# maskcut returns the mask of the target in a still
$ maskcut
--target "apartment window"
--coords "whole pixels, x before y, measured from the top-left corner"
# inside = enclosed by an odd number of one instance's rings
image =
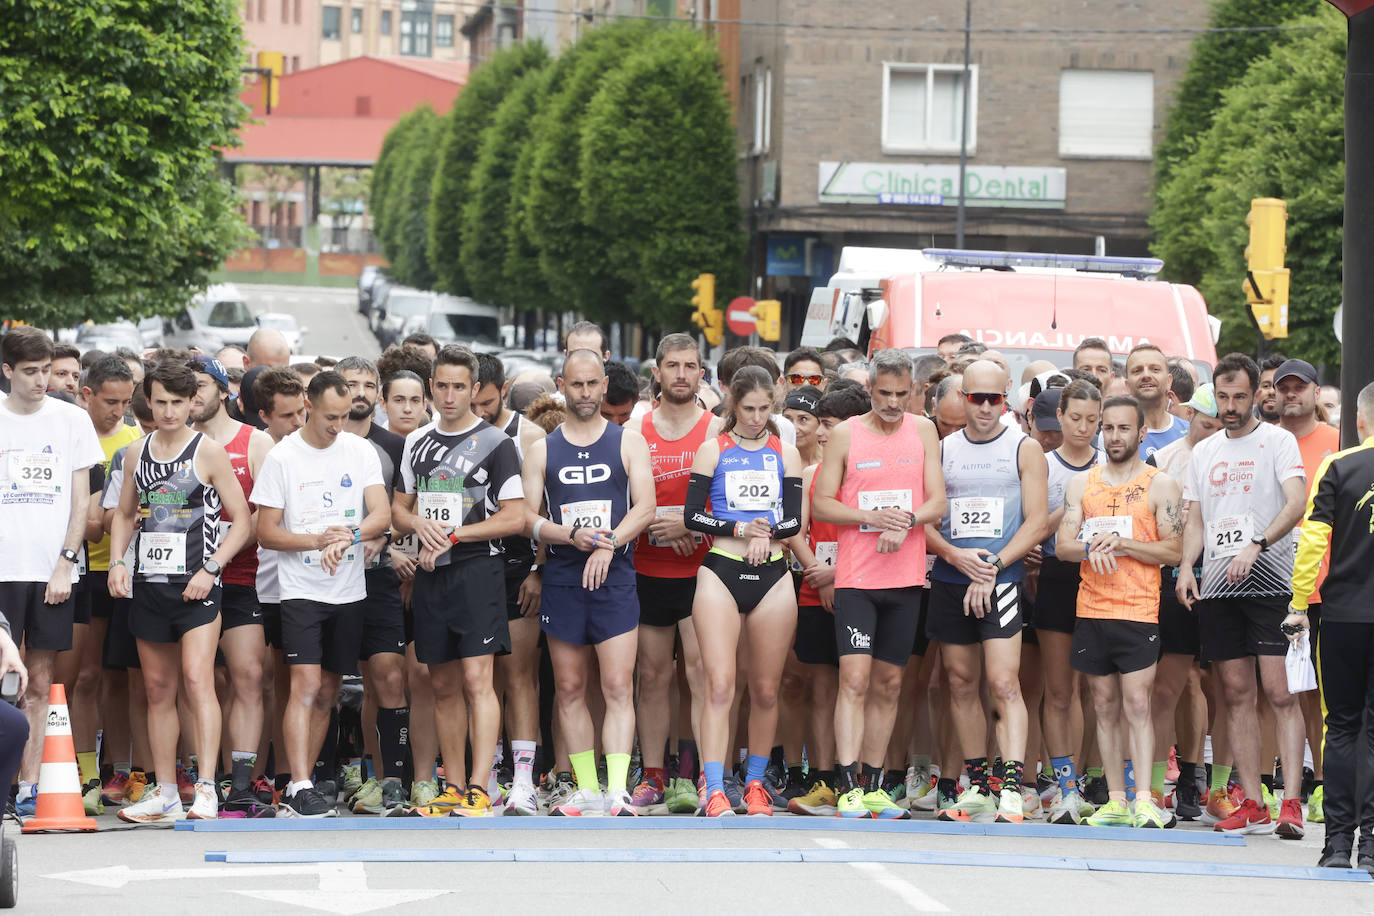
[[[290,4],[290,0],[282,0],[281,5],[281,20],[283,24],[289,23]]]
[[[352,34],[361,34],[363,30],[363,12],[360,8],[355,8],[350,11],[350,22]]]
[[[337,6],[323,6],[321,10],[322,14],[322,38],[326,40],[336,40],[340,39],[341,19],[341,8]]]
[[[882,149],[890,153],[956,153],[960,151],[964,96],[964,74],[962,65],[916,64],[884,62],[883,77],[882,120]],[[976,143],[978,68],[970,67],[968,151],[975,152]]]
[[[300,68],[300,55],[293,55],[291,58],[291,72],[297,72]]]
[[[294,23],[299,24],[301,23],[301,0],[293,0],[293,19]]]
[[[390,10],[384,10],[381,12],[380,25],[380,34],[384,36],[391,36],[392,24],[392,14]]]
[[[251,21],[253,18],[254,5],[253,0],[246,0],[244,12],[245,19]]]
[[[400,28],[400,47],[399,52],[401,55],[431,57],[431,33],[433,17],[431,8],[427,6],[422,9],[402,9]]]
[[[753,78],[754,86],[754,133],[751,153],[756,156],[766,154],[770,151],[771,141],[771,104],[772,82],[771,69],[765,66],[760,60],[755,65]]]
[[[436,47],[452,47],[454,42],[454,15],[436,15],[435,20],[435,27],[434,42]]]
[[[1152,157],[1154,117],[1154,74],[1146,71],[1065,70],[1061,74],[1059,109],[1059,154],[1064,157],[1147,159]]]
[[[260,21],[265,21],[265,12],[266,0],[257,0],[257,19]]]

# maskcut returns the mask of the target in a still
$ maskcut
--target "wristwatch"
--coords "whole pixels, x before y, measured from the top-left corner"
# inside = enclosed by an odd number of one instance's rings
[[[218,577],[222,570],[221,565],[212,559],[206,559],[203,564],[202,569],[214,577]]]
[[[916,525],[916,515],[912,512],[908,511],[907,515],[909,519],[909,523],[908,530],[914,529]]]
[[[1251,543],[1258,545],[1261,551],[1262,552],[1268,549],[1269,543],[1267,539],[1264,535],[1260,534],[1253,537],[1252,536]]]
[[[74,564],[78,562],[79,556],[77,552],[73,550],[64,548],[64,549],[60,551],[60,558],[64,559]]]
[[[1005,571],[1005,564],[999,554],[993,553],[990,562],[993,565],[1001,572]]]

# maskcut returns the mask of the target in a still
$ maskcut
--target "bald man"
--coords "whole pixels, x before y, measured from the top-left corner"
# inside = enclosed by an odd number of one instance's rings
[[[279,331],[269,328],[260,328],[251,335],[247,346],[245,370],[260,366],[272,368],[285,368],[290,363],[291,351],[286,339]]]

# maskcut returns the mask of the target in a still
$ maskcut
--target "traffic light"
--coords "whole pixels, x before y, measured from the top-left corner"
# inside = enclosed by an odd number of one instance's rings
[[[780,337],[780,319],[781,305],[779,300],[759,300],[750,308],[749,313],[756,318],[757,331],[761,339],[768,341],[778,341]]]
[[[1246,221],[1249,228],[1249,244],[1245,250],[1247,274],[1242,286],[1261,334],[1267,339],[1286,338],[1288,334],[1289,270],[1283,266],[1286,249],[1286,202],[1280,199],[1258,198],[1253,200]]]
[[[284,67],[284,55],[280,52],[264,51],[258,53],[258,68],[269,72],[262,74],[264,108],[269,115],[278,104],[279,96],[279,85]]]
[[[723,341],[724,315],[714,304],[715,296],[715,275],[710,273],[703,273],[690,283],[695,293],[690,301],[695,309],[691,320],[700,327],[710,346],[720,346]]]

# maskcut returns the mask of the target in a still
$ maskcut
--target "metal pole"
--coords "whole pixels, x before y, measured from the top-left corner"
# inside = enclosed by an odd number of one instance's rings
[[[968,151],[968,122],[970,102],[970,68],[971,14],[972,0],[966,0],[966,13],[964,35],[963,70],[961,84],[962,102],[961,135],[958,187],[958,201],[956,219],[956,248],[963,248],[965,244],[965,223],[966,211],[965,186]]]
[[[1342,447],[1351,447],[1359,443],[1355,422],[1355,404],[1358,392],[1374,378],[1374,324],[1370,311],[1374,306],[1374,261],[1369,256],[1374,250],[1374,133],[1374,27],[1374,8],[1349,17],[1345,112],[1345,160],[1347,165],[1343,247],[1342,372]]]

